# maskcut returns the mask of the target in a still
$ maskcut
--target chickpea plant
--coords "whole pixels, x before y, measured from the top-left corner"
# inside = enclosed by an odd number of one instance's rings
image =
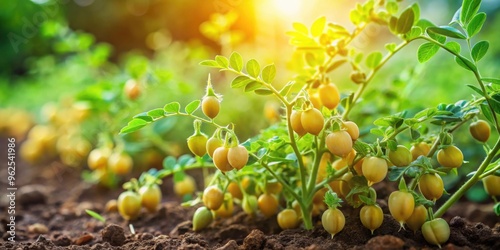
[[[318,18],[310,28],[300,23],[294,23],[292,31],[286,32],[291,38],[290,43],[303,53],[306,65],[299,76],[285,84],[275,84],[276,68],[273,64],[262,67],[254,58],[245,62],[239,53],[233,52],[229,57],[217,56],[200,64],[235,75],[230,84],[234,88],[249,93],[274,96],[281,104],[284,114],[281,122],[263,131],[254,138],[240,143],[234,125],[217,124],[217,116],[223,103],[221,95],[214,92],[209,75],[205,97],[188,104],[182,111],[179,102],[171,102],[160,108],[136,115],[120,133],[130,133],[158,120],[174,116],[186,116],[194,118],[194,134],[186,141],[196,160],[185,155],[177,161],[171,158],[165,159],[165,169],[152,174],[157,180],[173,173],[176,186],[189,178],[183,171],[194,168],[218,168],[201,195],[186,204],[204,203],[194,214],[193,227],[195,231],[205,228],[217,217],[223,217],[232,215],[233,202],[240,204],[245,212],[252,215],[258,212],[266,217],[276,216],[279,226],[284,229],[295,228],[302,224],[305,229],[313,229],[313,218],[321,215],[322,226],[333,236],[343,230],[346,219],[339,208],[340,202],[359,209],[361,223],[372,233],[383,224],[384,215],[377,203],[377,191],[371,186],[384,181],[399,182],[399,189],[388,196],[388,207],[393,218],[400,223],[402,230],[405,226],[414,231],[421,230],[427,242],[440,246],[448,240],[451,231],[447,222],[440,217],[477,182],[482,180],[486,190],[497,203],[495,209],[499,213],[499,206],[495,196],[499,196],[500,166],[495,158],[500,149],[500,139],[493,143],[489,140],[491,126],[497,133],[500,129],[497,115],[500,111],[499,78],[481,76],[477,63],[487,52],[489,45],[487,41],[475,41],[474,37],[480,31],[487,14],[479,12],[480,0],[465,0],[448,25],[437,26],[425,19],[421,19],[419,5],[415,3],[399,12],[399,1],[382,1],[368,0],[351,11],[350,18],[354,28],[350,30],[336,23],[329,23],[325,17]],[[451,54],[456,64],[472,73],[478,83],[468,86],[473,90],[474,98],[428,108],[412,114],[406,111],[376,119],[370,132],[378,138],[371,142],[364,141],[355,121],[350,121],[349,116],[362,102],[361,97],[378,72],[391,58],[408,45],[423,40],[417,52],[418,62],[423,63],[430,59],[441,49]],[[460,148],[453,142],[453,132],[469,123],[471,136],[483,144],[486,156],[475,170],[467,175],[467,180],[439,208],[436,203],[445,192],[442,176],[453,173],[465,162]],[[366,55],[349,44],[370,24],[385,27],[401,42],[386,44],[385,52],[375,51]],[[335,71],[345,63],[353,69],[349,79],[359,87],[352,93],[345,93],[332,81]],[[201,132],[202,124],[214,127],[215,131],[210,137]],[[176,193],[185,194],[195,191],[182,192],[176,187]],[[130,216],[138,214],[130,207]],[[132,197],[133,202],[138,204],[140,199]],[[457,40],[466,41],[463,46]]]

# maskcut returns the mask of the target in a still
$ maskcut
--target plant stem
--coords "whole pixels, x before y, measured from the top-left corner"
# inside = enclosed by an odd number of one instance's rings
[[[290,144],[295,155],[296,155],[299,166],[300,175],[302,191],[303,190],[305,194],[306,187],[307,189],[306,182],[306,174],[307,172],[305,168],[301,153],[300,152],[297,146],[297,145],[291,123],[291,119],[290,119],[293,107],[292,105],[287,105],[286,108],[286,115],[287,127],[290,140]]]
[[[496,144],[483,161],[475,174],[467,181],[439,208],[434,214],[435,217],[440,217],[455,203],[475,184],[480,180],[480,177],[483,173],[492,160],[494,156],[500,149],[500,140],[497,140]]]

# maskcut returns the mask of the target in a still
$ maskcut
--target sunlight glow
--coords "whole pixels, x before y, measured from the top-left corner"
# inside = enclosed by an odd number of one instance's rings
[[[291,16],[297,14],[298,14],[301,8],[301,0],[273,0],[275,8],[279,12],[283,15],[286,15]]]

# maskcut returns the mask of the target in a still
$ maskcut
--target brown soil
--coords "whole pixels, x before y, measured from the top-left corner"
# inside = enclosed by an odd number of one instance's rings
[[[298,229],[290,230],[282,230],[277,226],[276,218],[250,217],[238,208],[231,219],[218,219],[208,228],[196,233],[192,231],[191,218],[196,208],[180,207],[180,201],[171,193],[172,181],[167,179],[162,186],[165,196],[160,210],[154,214],[143,213],[137,220],[130,222],[125,221],[116,213],[105,213],[104,208],[106,201],[117,197],[121,190],[107,190],[81,182],[78,171],[62,166],[56,162],[49,165],[36,168],[23,165],[17,165],[16,182],[18,189],[16,193],[16,243],[9,242],[7,203],[7,195],[2,195],[0,205],[1,236],[0,249],[168,249],[437,249],[437,247],[427,244],[420,231],[399,230],[399,224],[386,214],[382,227],[376,230],[373,236],[359,221],[359,209],[342,208],[346,218],[346,227],[332,239],[320,224],[317,217],[315,227],[311,230]],[[490,204],[479,205],[467,202],[460,202],[444,217],[450,222],[451,236],[449,241],[442,246],[446,249],[500,249],[500,228],[499,217],[494,216]],[[84,213],[85,209],[91,209],[100,213],[108,220],[104,224]],[[2,161],[2,173],[0,174],[2,189],[6,191],[6,167]],[[389,214],[385,200],[378,200],[384,212]],[[131,225],[136,234],[131,234]]]

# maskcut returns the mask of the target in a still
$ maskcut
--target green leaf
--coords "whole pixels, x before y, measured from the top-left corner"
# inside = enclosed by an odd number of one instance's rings
[[[248,84],[253,81],[249,77],[245,76],[238,76],[232,80],[231,84],[231,88],[239,88],[244,87]]]
[[[260,72],[260,66],[258,62],[254,59],[252,59],[248,61],[246,65],[246,69],[249,75],[255,78],[256,78],[259,76]]]
[[[177,102],[173,102],[166,104],[163,108],[165,112],[170,113],[178,113],[180,109],[180,104]]]
[[[105,223],[106,219],[102,216],[96,212],[92,211],[93,210],[86,209],[85,212],[94,218],[104,223]]]
[[[199,100],[195,100],[191,102],[187,105],[186,104],[185,111],[187,114],[191,114],[197,110],[200,106],[201,101]]]
[[[164,109],[160,108],[156,108],[158,109],[154,109],[147,112],[147,115],[155,119],[156,118],[163,117],[164,115]]]
[[[245,90],[243,91],[248,92],[253,91],[261,87],[263,85],[260,83],[255,81],[251,81],[250,83],[245,86]]]
[[[413,129],[411,129],[410,132],[410,136],[412,140],[418,140],[416,139],[420,138],[420,134],[417,130]]]
[[[489,43],[486,41],[481,41],[474,45],[471,51],[471,55],[474,61],[476,61],[476,62],[483,58],[486,53],[487,52],[489,47]]]
[[[441,35],[448,37],[460,39],[466,39],[466,36],[457,29],[453,27],[449,26],[440,26],[438,27],[431,27],[427,28],[427,33],[433,33]]]
[[[390,16],[392,17],[389,20],[389,25],[390,31],[396,34],[397,32],[397,26],[398,18],[394,16]]]
[[[401,178],[406,170],[406,168],[398,167],[390,167],[389,170],[388,177],[389,181],[396,181]]]
[[[138,114],[133,117],[134,118],[143,120],[147,122],[152,122],[153,120],[154,119],[150,116],[146,114],[148,113],[144,112],[139,114]]]
[[[256,89],[254,92],[258,95],[271,95],[274,93],[271,90],[267,89],[259,88],[261,89]]]
[[[470,38],[471,37],[472,37],[478,33],[481,29],[486,19],[486,14],[483,12],[477,14],[472,18],[471,22],[467,25],[467,32]]]
[[[176,164],[176,160],[173,156],[169,156],[165,158],[164,157],[163,164],[163,168],[169,170],[174,170]]]
[[[463,0],[462,7],[461,6],[460,22],[461,20],[462,24],[467,25],[471,19],[477,12],[478,11],[480,6],[481,0]]]
[[[494,121],[492,113],[487,103],[481,103],[480,106],[481,111],[484,116],[492,123],[494,123]]]
[[[494,205],[493,209],[496,215],[499,216],[500,216],[500,202],[498,202]]]
[[[468,88],[469,87],[478,93],[482,96],[484,96],[484,92],[480,89],[473,85],[467,84]]]
[[[472,71],[476,71],[477,69],[475,65],[469,60],[461,56],[455,56],[455,59],[456,63],[465,69]]]
[[[283,96],[287,96],[290,90],[295,83],[295,81],[289,81],[279,92],[279,94]]]
[[[446,43],[445,46],[446,47],[456,53],[459,54],[461,50],[461,48],[460,44],[454,41],[453,41]]]
[[[199,63],[201,64],[199,65],[211,67],[220,68],[220,65],[216,62],[218,61],[212,60],[205,60]]]
[[[462,8],[460,7],[455,13],[450,22],[449,25],[451,25],[455,23],[459,24],[457,23],[459,23],[461,10]]]
[[[298,22],[294,22],[292,25],[294,29],[300,33],[307,35],[309,34],[309,32],[307,26],[303,24]]]
[[[413,8],[409,7],[404,11],[398,19],[397,22],[396,28],[396,32],[400,34],[404,34],[410,31],[415,19],[414,11]]]
[[[349,14],[349,17],[351,21],[354,25],[359,25],[357,24],[361,23],[361,15],[359,11],[355,9],[352,9]]]
[[[429,27],[431,27],[435,26],[431,21],[424,19],[420,19],[416,24],[416,26],[420,27],[423,30],[425,30]]]
[[[390,52],[394,52],[394,49],[395,51],[397,45],[394,43],[387,43],[389,44],[385,44],[385,48]]]
[[[274,64],[270,64],[272,65],[268,65],[263,68],[261,75],[262,80],[267,83],[271,84],[273,81],[276,75],[276,68]]]
[[[443,36],[436,33],[431,33],[433,32],[429,33],[428,32],[429,37],[430,37],[442,44],[444,44],[445,43],[447,39],[446,36]]]
[[[396,151],[397,149],[398,144],[397,143],[395,140],[388,140],[387,143],[388,148],[392,151]]]
[[[333,208],[340,207],[340,203],[342,202],[342,199],[339,198],[337,194],[330,189],[325,194],[324,199],[325,205],[326,203],[329,208]]]
[[[380,63],[383,57],[381,52],[375,51],[377,52],[372,52],[372,53],[368,55],[365,62],[367,67],[371,69],[373,69],[377,67]]]
[[[397,3],[395,1],[391,0],[386,2],[386,7],[385,5],[387,12],[388,10],[389,14],[396,14],[398,11],[398,7],[399,7]]]
[[[413,8],[414,16],[414,23],[417,23],[420,18],[420,7],[418,3],[413,3],[411,6],[412,10]]]
[[[229,62],[229,64],[232,68],[238,72],[242,72],[241,71],[243,67],[243,60],[240,54],[236,52],[233,52],[230,57]]]
[[[486,77],[484,77],[480,79],[484,82],[488,82],[494,84],[500,84],[500,79],[498,78]]]
[[[220,67],[224,68],[228,68],[229,62],[227,58],[223,56],[217,55],[215,58],[215,60],[218,64]]]
[[[319,18],[314,21],[311,27],[311,35],[314,37],[319,37],[323,32],[326,25],[326,16],[325,18],[324,16]]]
[[[425,43],[420,45],[417,52],[418,61],[421,63],[423,63],[427,61],[433,57],[437,52],[439,50],[439,46],[435,44],[428,42],[430,43]]]
[[[136,131],[140,129],[148,124],[149,123],[141,119],[134,119],[130,121],[127,126],[121,129],[120,133],[123,134],[130,133]]]
[[[412,40],[420,36],[423,32],[421,28],[417,26],[414,26],[410,29],[412,30],[408,33],[407,34],[405,38],[407,40]]]

